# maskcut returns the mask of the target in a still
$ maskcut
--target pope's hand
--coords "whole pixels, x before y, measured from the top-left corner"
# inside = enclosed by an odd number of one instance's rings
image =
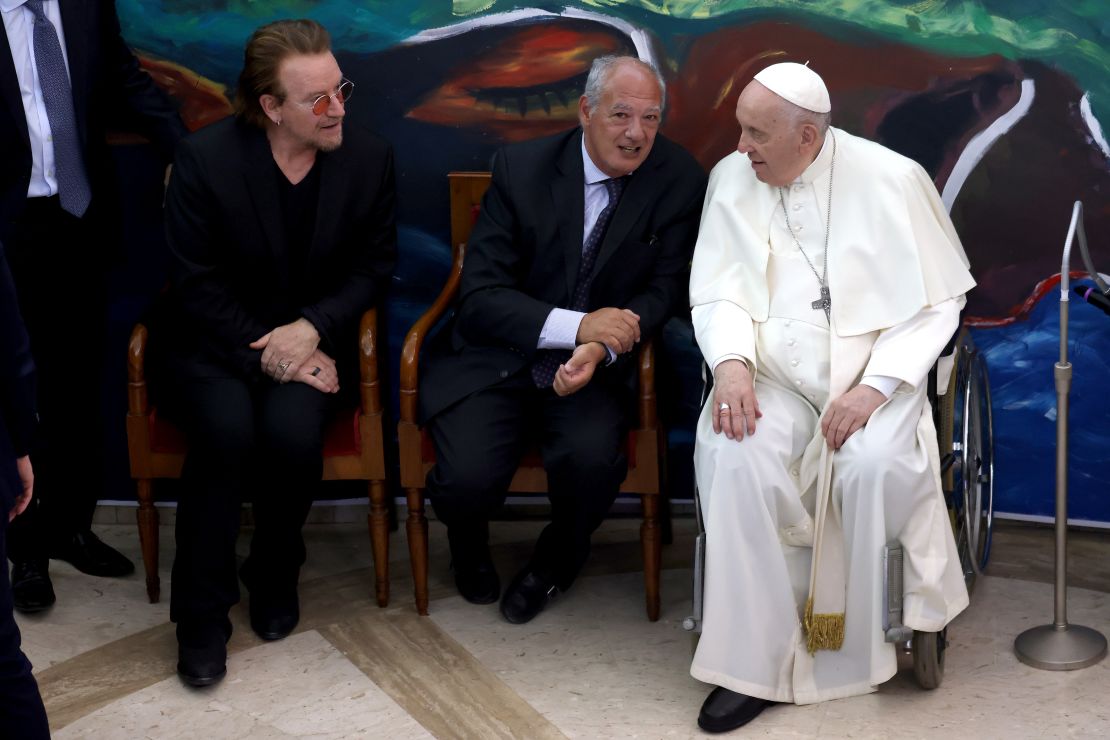
[[[741,360],[727,360],[718,364],[714,372],[713,419],[713,428],[715,433],[724,432],[729,439],[742,440],[746,434],[754,434],[756,427],[756,420],[762,417],[755,393],[751,374],[745,362]]]
[[[846,440],[865,425],[875,410],[887,400],[883,393],[868,385],[859,384],[829,404],[821,421],[822,433],[830,449],[839,450]]]

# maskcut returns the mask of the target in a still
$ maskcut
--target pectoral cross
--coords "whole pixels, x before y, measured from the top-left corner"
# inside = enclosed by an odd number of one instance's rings
[[[811,303],[811,307],[815,310],[821,309],[825,312],[827,320],[831,323],[830,310],[831,312],[831,298],[830,291],[828,286],[822,285],[820,288],[820,294],[819,298]]]

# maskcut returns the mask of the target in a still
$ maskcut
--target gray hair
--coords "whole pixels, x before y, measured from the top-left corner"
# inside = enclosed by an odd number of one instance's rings
[[[808,123],[816,127],[821,138],[825,135],[831,123],[831,112],[819,113],[806,109],[780,97],[785,112],[792,125],[796,129]]]
[[[653,64],[640,59],[634,56],[606,55],[593,60],[587,79],[584,92],[589,110],[592,114],[599,104],[600,99],[613,72],[620,64],[631,63],[637,65],[652,75],[657,82],[660,90],[660,113],[665,109],[666,99],[666,86],[662,75],[658,68]]]

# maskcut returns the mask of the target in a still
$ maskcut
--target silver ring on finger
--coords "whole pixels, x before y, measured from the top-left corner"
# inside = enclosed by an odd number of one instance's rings
[[[724,412],[722,411],[730,410],[730,407],[731,408],[729,404],[722,401],[719,405],[719,411]]]

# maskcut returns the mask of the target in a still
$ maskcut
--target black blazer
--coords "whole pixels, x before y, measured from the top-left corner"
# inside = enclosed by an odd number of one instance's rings
[[[0,526],[6,525],[6,514],[16,497],[22,490],[14,465],[14,459],[30,453],[32,435],[36,424],[34,408],[34,369],[29,340],[21,319],[14,286],[2,245],[0,243],[0,517],[5,517]]]
[[[261,379],[260,352],[247,346],[274,328],[305,316],[321,334],[321,348],[342,364],[349,364],[357,353],[357,329],[361,313],[379,301],[396,260],[395,192],[392,150],[385,141],[347,120],[344,124],[344,142],[337,151],[317,154],[320,182],[315,232],[309,251],[306,271],[292,266],[281,214],[277,175],[270,145],[264,132],[229,117],[186,138],[179,147],[166,201],[166,232],[171,255],[170,272],[177,319],[171,332],[175,355],[197,361],[218,372],[251,379]]]
[[[114,2],[109,0],[59,0],[79,135],[93,195],[88,217],[102,216],[114,210],[115,189],[112,185],[113,174],[106,141],[108,127],[136,128],[155,143],[167,162],[171,161],[174,145],[187,132],[173,105],[140,67],[137,60],[122,40]],[[26,118],[7,34],[0,33],[0,217],[0,240],[11,235],[14,222],[23,209],[30,180],[32,161]]]
[[[497,154],[491,182],[467,248],[455,320],[431,345],[420,387],[421,410],[425,419],[476,391],[508,378],[533,360],[540,332],[551,309],[569,307],[581,256],[584,223],[584,176],[580,128],[558,135],[506,147]],[[594,270],[587,312],[608,306],[630,309],[639,315],[642,337],[654,335],[670,315],[686,306],[688,270],[697,232],[706,185],[706,173],[686,150],[658,134],[648,158],[628,181],[601,246]],[[627,384],[632,368],[627,354],[611,366],[601,369],[592,382]]]

